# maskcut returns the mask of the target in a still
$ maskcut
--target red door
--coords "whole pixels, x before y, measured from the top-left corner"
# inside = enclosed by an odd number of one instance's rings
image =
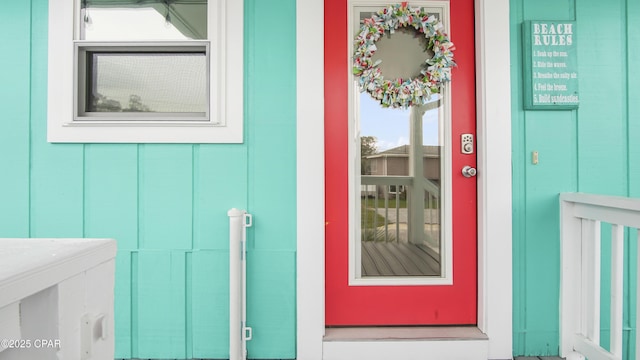
[[[380,285],[350,284],[350,267],[354,261],[349,252],[354,240],[353,227],[362,224],[349,224],[350,208],[364,201],[380,201],[376,192],[375,198],[349,191],[349,174],[354,172],[354,166],[349,157],[349,91],[353,91],[349,78],[352,41],[349,37],[348,18],[352,8],[347,0],[325,0],[325,81],[326,241],[326,326],[476,324],[477,291],[476,177],[464,177],[461,171],[464,166],[476,167],[475,154],[462,154],[461,134],[475,134],[475,75],[474,52],[474,17],[473,0],[450,0],[450,37],[456,48],[454,54],[457,67],[453,69],[450,95],[451,109],[450,124],[451,152],[449,172],[451,192],[449,202],[451,218],[452,285],[402,285],[402,281]],[[385,190],[387,199],[401,192],[394,187],[393,191]]]

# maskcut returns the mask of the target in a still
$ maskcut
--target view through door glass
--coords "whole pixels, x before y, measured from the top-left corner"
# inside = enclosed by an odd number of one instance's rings
[[[440,102],[436,99],[423,107],[410,110],[384,109],[367,94],[362,94],[359,105],[360,117],[360,211],[361,273],[362,277],[373,276],[441,276],[440,262],[441,242],[440,220],[441,188],[440,176],[441,171],[440,113],[437,107]]]
[[[442,276],[441,262],[442,244],[441,219],[443,160],[443,112],[439,95],[432,95],[429,103],[409,109],[385,109],[366,92],[356,96],[355,105],[357,111],[356,128],[359,134],[359,191],[356,195],[356,210],[359,214],[359,261],[357,277],[424,276]],[[372,60],[382,60],[380,67],[386,78],[416,78],[425,66],[424,60],[434,55],[426,52],[426,39],[413,29],[400,28],[392,37],[384,37],[376,42],[377,50]],[[358,29],[363,19],[372,16],[366,7],[355,13],[359,20],[357,24]]]

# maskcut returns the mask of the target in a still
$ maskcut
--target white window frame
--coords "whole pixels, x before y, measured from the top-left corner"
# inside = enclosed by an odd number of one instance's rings
[[[92,143],[243,143],[243,13],[243,1],[227,0],[210,1],[207,8],[207,40],[189,41],[184,42],[206,43],[209,49],[209,118],[205,121],[164,120],[160,121],[74,121],[75,92],[78,83],[74,81],[76,74],[74,48],[84,42],[80,39],[80,0],[49,0],[48,55],[48,104],[47,121],[48,127],[47,138],[49,142]]]

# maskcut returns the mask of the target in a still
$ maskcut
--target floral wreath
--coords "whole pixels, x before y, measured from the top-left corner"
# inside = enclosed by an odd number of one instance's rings
[[[439,93],[443,83],[451,81],[451,68],[456,65],[453,59],[454,44],[450,41],[441,22],[432,15],[430,16],[421,9],[408,6],[406,1],[399,4],[391,5],[376,12],[371,18],[365,19],[359,33],[355,39],[355,49],[353,59],[353,74],[359,77],[359,83],[361,92],[367,91],[374,99],[379,100],[383,107],[404,108],[415,105],[423,105],[430,99],[431,95]],[[411,26],[424,35],[428,41],[426,49],[434,53],[433,58],[425,60],[426,68],[421,70],[422,75],[414,79],[405,79],[385,80],[378,66],[383,60],[372,61],[372,56],[377,49],[375,44],[388,30],[392,35],[400,26],[404,27]]]

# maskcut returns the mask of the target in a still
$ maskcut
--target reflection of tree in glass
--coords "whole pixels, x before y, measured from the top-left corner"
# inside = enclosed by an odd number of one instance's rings
[[[93,99],[92,108],[90,111],[95,112],[150,112],[154,111],[146,105],[141,102],[141,98],[139,95],[131,94],[129,100],[129,105],[127,108],[123,108],[120,102],[116,100],[107,97],[97,92]]]
[[[377,138],[374,136],[363,136],[360,138],[361,142],[361,175],[371,175],[371,169],[370,160],[365,157],[377,153]]]
[[[103,95],[98,92],[94,97],[91,111],[98,112],[121,112],[122,108],[121,103],[115,100],[110,99]]]
[[[129,100],[129,107],[125,109],[123,109],[123,111],[128,112],[150,112],[152,111],[148,106],[143,104],[141,101],[141,97],[139,95],[131,94]]]

